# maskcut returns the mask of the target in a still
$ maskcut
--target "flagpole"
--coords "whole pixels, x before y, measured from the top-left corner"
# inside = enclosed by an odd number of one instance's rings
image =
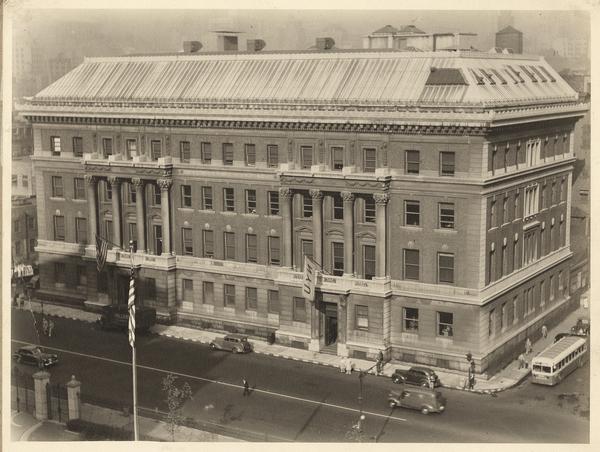
[[[137,383],[136,360],[136,356],[135,337],[131,345],[132,347],[132,367],[133,389],[133,411],[134,433],[134,441],[139,441],[138,423],[137,412]],[[133,253],[133,243],[134,242],[130,241],[130,246],[131,274],[131,278],[135,277],[134,276]],[[131,333],[135,334],[135,330]]]

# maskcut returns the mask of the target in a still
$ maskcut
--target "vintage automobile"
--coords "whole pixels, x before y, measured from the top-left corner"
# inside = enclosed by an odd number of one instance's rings
[[[584,335],[586,336],[590,334],[590,321],[588,318],[582,317],[577,319],[577,321],[575,325],[571,328],[571,333],[580,335]]]
[[[44,352],[42,348],[34,345],[28,345],[20,348],[14,355],[14,357],[18,363],[34,365],[42,369],[54,365],[58,362],[58,355]]]
[[[442,385],[438,377],[433,370],[425,367],[420,367],[414,366],[407,370],[395,369],[395,370],[391,377],[393,382],[397,384],[403,383],[426,387],[437,387]]]
[[[439,391],[427,388],[417,387],[412,388],[406,388],[401,391],[391,391],[388,396],[388,403],[391,408],[399,407],[420,410],[423,414],[436,413],[442,413],[446,407],[446,400]]]
[[[230,351],[233,353],[247,353],[253,350],[252,344],[248,341],[246,336],[239,334],[228,334],[221,338],[215,338],[208,346],[213,350],[221,350]]]

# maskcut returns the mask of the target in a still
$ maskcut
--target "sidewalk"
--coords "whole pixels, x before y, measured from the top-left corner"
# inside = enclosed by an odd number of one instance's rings
[[[430,366],[437,374],[444,388],[457,389],[486,394],[494,393],[508,389],[518,384],[530,374],[530,368],[520,370],[518,361],[514,360],[505,368],[488,379],[479,378],[476,383],[476,389],[470,390],[464,388],[466,373]],[[270,345],[265,341],[253,340],[254,352],[257,353],[310,363],[334,367],[339,369],[341,361],[339,356],[288,347],[275,344]],[[157,325],[152,328],[153,333],[168,337],[208,344],[217,337],[221,337],[225,334],[173,325]],[[580,307],[568,316],[560,323],[548,331],[548,336],[533,343],[533,353],[527,356],[528,361],[553,342],[554,336],[559,333],[568,331],[579,316],[589,315],[589,309]],[[96,321],[100,315],[70,307],[53,305],[44,302],[44,312],[49,315],[74,319],[90,322]],[[394,363],[385,363],[382,375],[389,378],[396,369],[409,369],[413,364],[395,361]],[[355,371],[372,368],[376,362],[372,361],[351,358]],[[36,312],[40,312],[41,307],[39,302],[33,301],[30,307]],[[371,369],[368,373],[375,374],[375,370]]]

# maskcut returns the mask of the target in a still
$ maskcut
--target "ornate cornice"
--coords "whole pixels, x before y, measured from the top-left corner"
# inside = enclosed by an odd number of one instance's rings
[[[390,198],[388,193],[374,193],[373,196],[376,204],[379,205],[386,205],[388,202]]]
[[[84,170],[87,175],[98,177],[105,177],[110,174],[124,178],[130,178],[132,173],[139,177],[151,179],[162,177],[166,177],[168,178],[172,176],[172,167],[158,167],[123,165],[119,165],[118,162],[110,162],[110,164],[106,164],[90,163],[84,160]]]
[[[158,186],[160,187],[161,191],[168,191],[172,184],[172,180],[170,179],[158,179],[157,182]]]

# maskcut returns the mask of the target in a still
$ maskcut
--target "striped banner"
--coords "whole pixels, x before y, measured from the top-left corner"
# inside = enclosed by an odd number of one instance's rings
[[[135,286],[134,269],[132,266],[130,274],[130,279],[128,299],[129,322],[129,345],[133,348],[135,344],[135,330],[136,326],[135,317],[136,312],[135,307]]]
[[[97,270],[99,273],[102,272],[106,262],[108,248],[109,244],[108,241],[97,235],[96,236],[96,250]]]

